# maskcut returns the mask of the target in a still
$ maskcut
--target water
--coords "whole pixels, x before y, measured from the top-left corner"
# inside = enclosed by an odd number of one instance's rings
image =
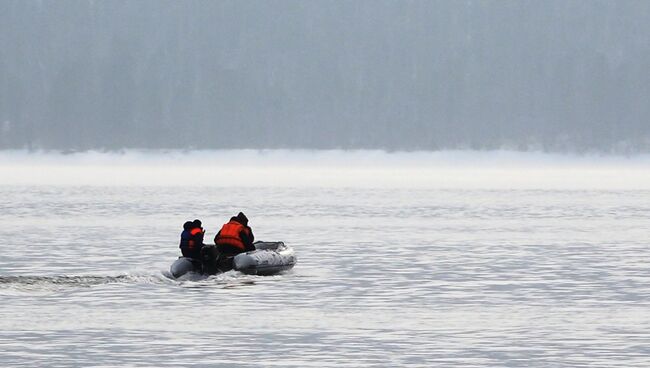
[[[650,365],[650,257],[647,252],[650,226],[650,189],[592,189],[532,189],[473,185],[462,188],[400,184],[382,186],[370,180],[349,186],[331,184],[258,186],[214,185],[16,185],[0,184],[0,366],[94,366],[363,367],[410,366],[489,367],[646,367]],[[247,214],[258,240],[281,240],[295,248],[299,261],[292,271],[268,278],[230,272],[206,278],[194,276],[175,281],[167,277],[167,269],[178,254],[177,241],[183,221],[202,218],[210,239],[225,219],[241,210]]]

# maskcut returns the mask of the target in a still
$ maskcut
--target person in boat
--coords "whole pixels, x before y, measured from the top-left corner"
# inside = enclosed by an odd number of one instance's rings
[[[181,250],[183,257],[187,257],[195,259],[200,259],[201,250],[204,246],[203,242],[205,230],[202,228],[202,224],[200,220],[197,219],[192,222],[188,221],[184,224],[179,247]]]
[[[253,245],[254,237],[252,230],[248,224],[248,218],[240,211],[237,216],[233,216],[228,223],[224,224],[219,232],[215,236],[214,241],[220,254],[225,255],[234,255],[245,252],[255,250],[255,246]]]

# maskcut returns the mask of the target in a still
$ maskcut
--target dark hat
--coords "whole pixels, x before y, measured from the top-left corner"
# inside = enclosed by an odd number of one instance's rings
[[[238,221],[239,222],[244,225],[247,226],[248,222],[248,219],[243,212],[239,212],[236,217]]]
[[[195,219],[192,223],[193,224],[195,228],[200,228],[202,227],[202,223],[199,219]]]
[[[191,230],[193,226],[193,223],[190,221],[188,221],[184,223],[183,228],[185,230]]]

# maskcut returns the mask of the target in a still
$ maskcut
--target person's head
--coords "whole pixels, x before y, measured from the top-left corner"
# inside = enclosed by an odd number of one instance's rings
[[[193,228],[202,228],[202,223],[199,219],[195,219],[192,223],[193,224]]]
[[[243,212],[239,212],[237,216],[236,217],[237,221],[243,225],[246,226],[248,225],[248,219]]]

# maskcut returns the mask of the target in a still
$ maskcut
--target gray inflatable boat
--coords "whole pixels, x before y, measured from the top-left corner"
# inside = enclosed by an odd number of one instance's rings
[[[254,243],[256,250],[238,254],[233,257],[224,257],[218,254],[214,245],[205,245],[201,260],[184,257],[180,257],[171,265],[170,270],[171,275],[176,278],[191,272],[210,275],[228,271],[232,269],[239,271],[246,274],[259,275],[273,275],[293,268],[297,260],[293,248],[287,246],[282,242],[267,242],[259,241]]]

